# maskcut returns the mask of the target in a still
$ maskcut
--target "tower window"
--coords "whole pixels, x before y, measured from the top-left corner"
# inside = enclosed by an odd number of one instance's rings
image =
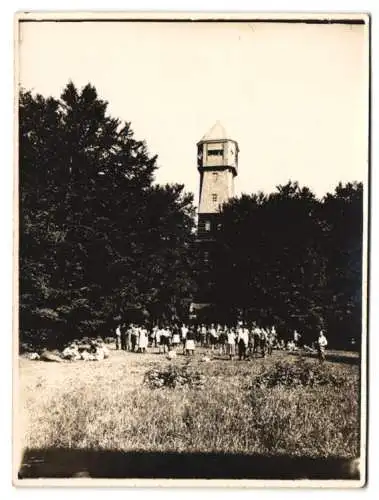
[[[209,232],[211,229],[211,225],[210,221],[205,221],[205,231]]]
[[[218,172],[213,172],[212,177],[213,175],[213,180],[216,182],[218,179]]]
[[[217,194],[212,194],[212,200],[213,202],[217,202],[217,198],[218,200]]]
[[[216,150],[208,150],[208,156],[223,156],[223,150],[221,149],[216,149],[218,150],[214,149]]]
[[[208,263],[209,261],[209,253],[210,252],[206,251],[204,253],[204,263]]]

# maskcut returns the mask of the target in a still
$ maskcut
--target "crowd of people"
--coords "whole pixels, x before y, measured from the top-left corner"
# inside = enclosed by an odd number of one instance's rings
[[[159,353],[165,353],[181,351],[184,355],[193,356],[197,347],[206,347],[218,354],[233,359],[237,355],[241,361],[250,357],[271,355],[274,349],[282,350],[295,351],[299,348],[302,335],[295,330],[291,339],[286,341],[278,336],[275,326],[263,328],[255,324],[249,326],[243,322],[238,322],[236,326],[229,326],[217,324],[204,324],[190,325],[174,323],[150,326],[146,324],[140,325],[134,323],[118,325],[115,332],[116,348],[127,351],[145,353],[148,348],[153,348]],[[327,341],[322,329],[315,346],[322,361],[325,357],[325,352]]]

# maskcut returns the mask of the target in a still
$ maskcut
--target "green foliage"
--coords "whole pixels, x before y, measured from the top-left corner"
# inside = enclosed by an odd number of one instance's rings
[[[79,90],[70,82],[59,99],[47,98],[22,90],[19,102],[20,130],[20,316],[21,338],[37,342],[57,344],[72,336],[106,332],[113,328],[113,318],[133,316],[133,320],[143,321],[148,317],[181,315],[195,288],[192,277],[193,261],[191,251],[194,222],[192,195],[186,194],[182,185],[153,185],[157,157],[149,155],[145,142],[135,139],[130,123],[123,123],[107,115],[107,103],[98,98],[96,90],[91,84]],[[54,317],[39,314],[44,309],[53,311]]]
[[[268,371],[263,367],[262,373],[255,377],[252,384],[253,390],[258,387],[265,387],[269,388],[277,386],[295,387],[300,386],[310,387],[317,386],[330,385],[337,388],[341,386],[346,385],[348,381],[344,374],[338,371],[332,370],[331,367],[317,362],[307,361],[300,357],[295,363],[288,361],[279,361],[272,367]]]
[[[204,386],[205,378],[203,374],[187,365],[183,366],[178,366],[171,364],[165,369],[159,368],[161,367],[154,368],[146,372],[144,379],[144,383],[153,389],[166,387],[170,388],[183,387],[185,386],[191,388],[200,388]]]
[[[334,346],[348,346],[350,337],[360,338],[361,324],[363,190],[361,182],[337,186],[334,194],[328,193],[323,200],[318,200],[308,188],[290,182],[284,186],[278,186],[276,192],[266,195],[260,193],[233,199],[223,207],[220,217],[220,228],[216,235],[216,256],[212,279],[215,283],[215,299],[218,309],[231,318],[241,316],[250,321],[256,321],[265,327],[275,324],[281,336],[291,337],[294,329],[300,330],[306,343],[314,341],[319,328],[326,328],[328,337]]]

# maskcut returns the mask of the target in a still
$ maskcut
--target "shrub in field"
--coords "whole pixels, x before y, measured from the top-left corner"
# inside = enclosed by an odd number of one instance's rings
[[[183,367],[179,367],[171,364],[167,369],[158,368],[154,368],[146,372],[144,379],[144,383],[148,385],[151,388],[155,388],[168,387],[173,388],[182,386],[187,386],[193,388],[198,388],[203,387],[205,377],[197,371],[192,369],[187,365]]]
[[[266,387],[285,386],[289,387],[304,386],[308,386],[331,385],[335,387],[339,387],[347,383],[346,377],[339,372],[333,371],[330,367],[325,364],[321,364],[310,361],[306,361],[300,357],[295,363],[287,361],[279,361],[272,367],[268,371],[264,371],[255,378],[253,382],[253,387]]]

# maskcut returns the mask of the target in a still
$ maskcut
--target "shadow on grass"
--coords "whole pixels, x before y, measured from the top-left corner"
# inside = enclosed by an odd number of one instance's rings
[[[279,479],[283,480],[304,479],[330,480],[335,479],[359,480],[359,473],[352,460],[339,458],[315,459],[307,457],[275,456],[207,453],[143,452],[128,452],[96,450],[52,449],[31,449],[25,451],[19,473],[19,479],[42,478],[63,478],[76,477],[109,478],[214,479]]]

